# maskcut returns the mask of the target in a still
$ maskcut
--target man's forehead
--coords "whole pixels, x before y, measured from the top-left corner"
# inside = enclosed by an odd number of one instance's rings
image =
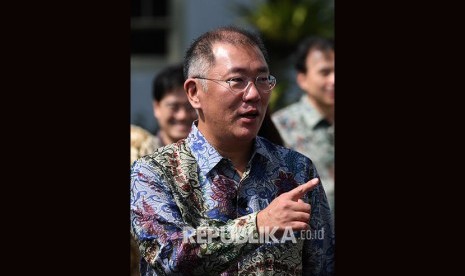
[[[334,63],[334,52],[332,51],[328,51],[314,50],[309,52],[307,56],[306,61],[307,66],[315,66],[316,64],[325,63]]]
[[[218,42],[212,46],[214,56],[216,61],[221,60],[222,62],[217,64],[222,66],[222,67],[226,65],[228,67],[228,71],[235,72],[240,72],[249,70],[251,64],[249,63],[241,65],[240,63],[235,63],[243,57],[250,57],[253,59],[249,59],[253,63],[257,63],[258,60],[261,65],[255,64],[259,66],[256,70],[263,72],[268,71],[268,67],[263,55],[258,47],[253,45],[245,44],[238,44],[238,45],[226,42],[222,43]],[[254,52],[256,54],[255,59],[253,56]]]
[[[315,59],[322,60],[320,59],[325,59],[329,60],[330,59],[334,59],[334,51],[332,50],[326,50],[314,49],[310,49],[307,55],[307,60]]]
[[[216,59],[217,58],[228,58],[230,54],[229,50],[228,52],[228,46],[227,48],[225,44],[215,44],[213,48],[213,53]]]

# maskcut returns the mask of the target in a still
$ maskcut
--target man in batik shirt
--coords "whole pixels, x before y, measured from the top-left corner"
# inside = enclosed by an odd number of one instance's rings
[[[334,275],[334,239],[331,215],[323,186],[319,184],[318,173],[310,159],[295,151],[273,144],[257,135],[268,105],[270,94],[277,80],[270,74],[265,50],[260,38],[249,32],[235,27],[224,27],[205,33],[195,40],[186,53],[184,68],[186,79],[184,86],[191,104],[199,115],[187,138],[161,148],[154,153],[135,161],[131,171],[131,230],[139,245],[143,259],[141,275]]]
[[[302,41],[295,54],[295,64],[297,83],[301,89],[305,92],[299,101],[272,114],[272,119],[284,141],[284,145],[309,157],[314,163],[320,175],[322,183],[327,194],[330,207],[334,217],[334,105],[335,77],[334,48],[332,42],[318,37],[309,37]]]
[[[140,127],[131,124],[131,131],[130,135],[131,141],[131,153],[130,164],[132,165],[135,160],[141,157],[152,153],[158,148],[175,142],[183,138],[186,138],[189,133],[192,123],[197,117],[196,113],[189,102],[183,88],[184,84],[183,67],[182,63],[177,63],[165,67],[155,75],[152,81],[152,95],[153,99],[152,104],[154,116],[158,123],[159,129],[155,135]],[[140,275],[139,269],[140,257],[135,241],[131,237],[131,276]]]

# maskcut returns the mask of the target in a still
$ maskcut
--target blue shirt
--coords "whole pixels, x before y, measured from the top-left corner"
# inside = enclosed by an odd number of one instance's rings
[[[281,240],[264,240],[257,231],[256,220],[257,213],[269,205],[274,198],[319,175],[309,158],[295,151],[276,145],[261,137],[255,138],[252,154],[242,178],[235,170],[231,161],[221,156],[208,142],[194,124],[187,138],[158,149],[152,154],[138,159],[133,165],[131,171],[131,232],[137,240],[142,256],[141,275],[161,275],[165,274],[182,275],[272,275],[276,274],[295,275],[333,275],[334,239],[332,220],[325,192],[321,184],[306,194],[303,200],[311,204],[310,230],[303,233],[291,233],[295,239]],[[204,234],[209,231],[210,235],[206,242]]]

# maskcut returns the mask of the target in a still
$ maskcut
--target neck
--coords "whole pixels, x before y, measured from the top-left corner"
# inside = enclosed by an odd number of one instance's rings
[[[202,132],[202,134],[205,138],[218,152],[222,156],[231,160],[233,165],[238,172],[241,176],[245,170],[251,154],[253,146],[253,140],[249,141],[239,141],[236,139],[229,139],[224,136],[218,137],[211,135],[206,131],[202,131],[202,125],[199,121],[198,129]]]
[[[324,118],[332,125],[334,124],[334,105],[327,105],[316,102],[315,100],[309,97],[309,100],[313,106],[322,116]]]
[[[222,156],[231,160],[234,167],[237,171],[241,177],[245,170],[250,157],[252,147],[251,143],[250,145],[239,146],[236,142],[234,145],[226,146],[227,147],[221,146],[214,146],[215,148]]]
[[[175,141],[168,136],[165,131],[160,130],[158,133],[159,138],[160,138],[163,145],[167,145],[173,143],[178,141]]]
[[[323,108],[321,113],[322,113],[324,118],[332,125],[334,124],[334,107],[332,106],[325,109]]]

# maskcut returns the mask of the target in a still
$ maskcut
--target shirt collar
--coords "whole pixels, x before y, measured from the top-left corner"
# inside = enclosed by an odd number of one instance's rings
[[[255,154],[258,154],[262,156],[270,161],[272,161],[272,156],[270,152],[276,151],[276,148],[268,141],[259,136],[257,136],[255,140],[255,142],[251,160],[254,158]]]
[[[305,93],[301,98],[299,102],[303,107],[304,110],[300,113],[306,115],[302,117],[304,121],[305,121],[306,125],[314,129],[323,121],[327,122],[326,121],[326,119],[319,113],[317,109],[314,108],[307,95]]]
[[[192,125],[191,131],[186,139],[187,144],[191,151],[195,159],[199,165],[201,175],[207,175],[224,157],[220,155],[216,149],[206,140],[202,133],[198,130],[197,125],[197,121],[194,121]],[[266,142],[263,138],[257,136],[254,141],[254,145],[251,156],[251,160],[253,160],[256,154],[260,155],[271,161],[272,157],[270,153],[270,145],[272,144]]]
[[[191,130],[186,140],[187,144],[199,166],[201,175],[207,175],[221,160],[223,158],[210,143],[209,143],[198,129],[196,125],[198,121],[197,120],[193,122]]]

